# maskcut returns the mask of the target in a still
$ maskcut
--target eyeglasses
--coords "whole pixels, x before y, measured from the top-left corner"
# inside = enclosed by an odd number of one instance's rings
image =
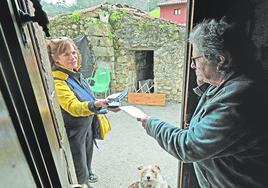
[[[203,55],[199,55],[201,56],[191,57],[191,64],[192,62],[195,67],[196,65],[196,59],[198,59],[202,57],[203,57]]]

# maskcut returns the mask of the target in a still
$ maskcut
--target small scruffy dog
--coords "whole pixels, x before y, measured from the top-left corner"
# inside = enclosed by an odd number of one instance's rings
[[[160,168],[158,165],[152,164],[154,165],[143,165],[137,168],[140,172],[140,181],[138,181],[134,183],[133,183],[127,188],[171,188],[167,183],[167,182],[160,173]]]

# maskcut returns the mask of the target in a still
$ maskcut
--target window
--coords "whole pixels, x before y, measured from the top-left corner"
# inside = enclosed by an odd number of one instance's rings
[[[181,9],[174,9],[174,15],[180,15],[181,13]]]

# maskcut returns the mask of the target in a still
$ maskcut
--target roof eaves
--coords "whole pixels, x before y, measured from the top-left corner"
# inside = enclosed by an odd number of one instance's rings
[[[160,6],[164,6],[171,5],[180,4],[187,3],[187,0],[183,1],[183,0],[179,1],[174,2],[176,1],[171,1],[159,3],[156,5]]]

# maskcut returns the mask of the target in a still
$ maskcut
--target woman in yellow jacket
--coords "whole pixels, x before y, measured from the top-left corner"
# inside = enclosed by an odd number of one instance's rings
[[[108,101],[107,99],[95,99],[91,101],[85,99],[85,97],[81,95],[81,93],[76,91],[72,84],[68,83],[67,78],[71,79],[77,83],[83,89],[94,97],[86,80],[84,79],[82,74],[78,71],[80,67],[81,57],[78,49],[74,42],[70,39],[65,37],[63,38],[49,40],[47,47],[52,68],[56,93],[58,101],[60,105],[67,134],[74,162],[75,169],[79,185],[80,184],[84,184],[90,187],[89,182],[93,183],[97,181],[97,176],[93,174],[91,165],[93,150],[93,139],[91,126],[94,114],[107,105]]]

